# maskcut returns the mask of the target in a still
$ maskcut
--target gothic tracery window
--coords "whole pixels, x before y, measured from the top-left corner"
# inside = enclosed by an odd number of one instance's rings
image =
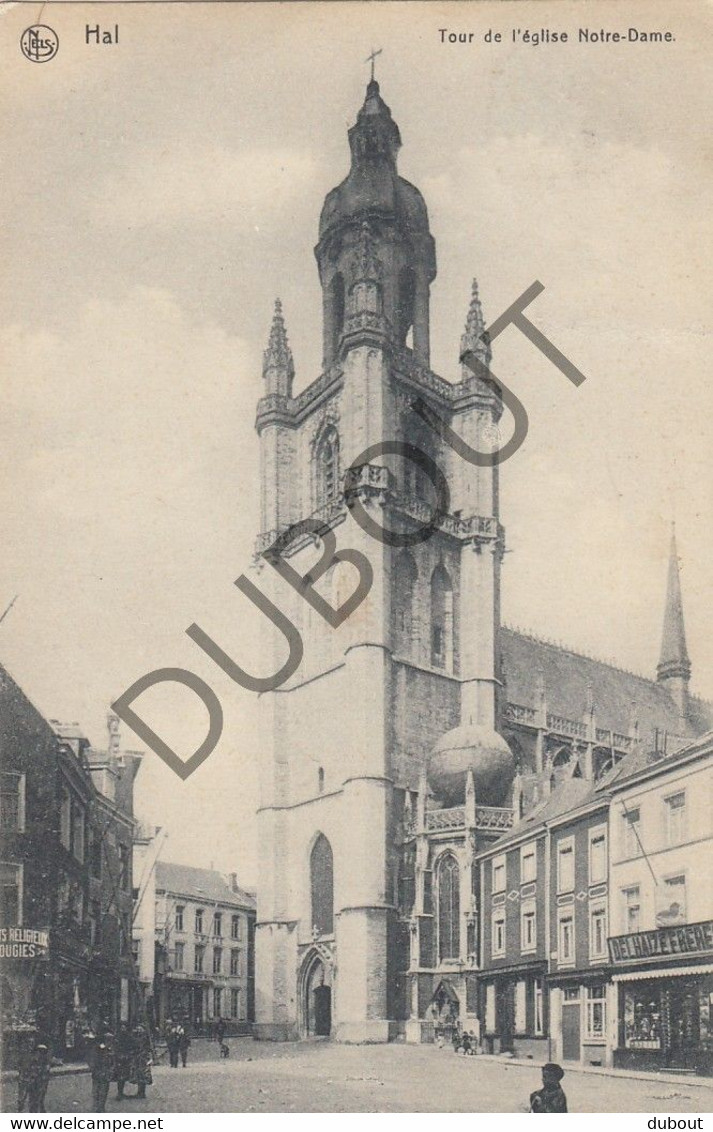
[[[437,878],[438,944],[439,959],[458,958],[460,953],[460,882],[458,862],[451,853],[447,853],[441,859],[438,865]]]
[[[317,506],[337,498],[339,487],[339,441],[336,429],[330,426],[323,434],[317,446],[316,455]]]
[[[453,667],[453,591],[450,576],[444,565],[440,562],[433,572],[431,583],[431,663],[435,667],[450,671]]]
[[[319,834],[314,844],[310,857],[311,920],[313,929],[320,935],[332,935],[334,928],[334,916],[333,907],[334,901],[333,856],[331,846],[328,840],[323,834]]]

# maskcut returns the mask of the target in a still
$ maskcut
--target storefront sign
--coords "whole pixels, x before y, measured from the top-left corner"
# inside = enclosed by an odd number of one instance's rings
[[[38,930],[17,926],[0,927],[0,959],[9,960],[47,959],[49,950],[49,930]]]
[[[610,961],[613,965],[667,956],[696,955],[713,952],[713,920],[692,924],[658,928],[654,930],[608,938],[608,944]]]

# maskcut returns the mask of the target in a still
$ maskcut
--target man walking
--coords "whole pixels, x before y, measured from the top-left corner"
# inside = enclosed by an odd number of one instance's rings
[[[188,1050],[190,1046],[191,1042],[188,1030],[188,1024],[187,1022],[180,1028],[179,1045],[179,1049],[182,1067],[185,1068],[187,1063]]]
[[[114,1065],[114,1055],[112,1046],[113,1040],[113,1034],[108,1031],[103,1040],[100,1040],[95,1049],[91,1073],[92,1077],[92,1112],[101,1113],[106,1111],[105,1107]]]

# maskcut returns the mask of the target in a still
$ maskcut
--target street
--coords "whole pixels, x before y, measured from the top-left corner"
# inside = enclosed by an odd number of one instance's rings
[[[154,1067],[154,1081],[144,1102],[132,1099],[117,1102],[115,1084],[111,1088],[107,1111],[134,1114],[156,1112],[515,1112],[523,1110],[530,1092],[540,1085],[540,1069],[483,1058],[463,1058],[430,1045],[346,1046],[324,1041],[293,1044],[256,1043],[247,1038],[230,1040],[231,1059],[220,1062],[216,1043],[194,1042],[188,1068],[172,1070],[162,1063]],[[678,1084],[587,1074],[569,1068],[563,1081],[571,1112],[597,1112],[706,1113],[712,1108],[713,1091],[684,1078]],[[47,1095],[47,1112],[84,1113],[90,1104],[91,1080],[88,1074],[52,1078]],[[15,1085],[6,1092],[6,1108],[14,1109]]]

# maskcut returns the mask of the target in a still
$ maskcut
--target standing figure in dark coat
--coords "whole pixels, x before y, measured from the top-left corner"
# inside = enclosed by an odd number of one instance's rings
[[[223,1046],[226,1030],[226,1026],[225,1022],[222,1017],[218,1019],[216,1026],[216,1034],[218,1042]]]
[[[133,1039],[134,1070],[133,1077],[137,1085],[137,1097],[143,1100],[146,1096],[146,1086],[152,1083],[152,1049],[149,1036],[144,1026],[138,1025],[134,1028]]]
[[[566,1096],[560,1084],[565,1071],[557,1063],[548,1063],[543,1066],[542,1071],[543,1088],[534,1092],[530,1096],[530,1111],[534,1113],[568,1113]]]
[[[21,1033],[18,1055],[17,1112],[23,1112],[29,1100],[30,1070],[34,1054],[34,1049],[37,1038],[35,1029]]]
[[[191,1041],[188,1030],[188,1023],[186,1023],[181,1027],[179,1041],[179,1049],[182,1067],[185,1068],[187,1063],[188,1050],[191,1043]]]
[[[28,1093],[29,1105],[28,1112],[45,1112],[45,1101],[50,1073],[50,1066],[49,1051],[47,1045],[40,1043],[35,1046],[30,1062],[28,1076]]]
[[[126,1022],[121,1022],[119,1028],[115,1048],[115,1073],[117,1084],[117,1099],[123,1099],[126,1082],[133,1080],[134,1043]]]
[[[104,1113],[111,1079],[113,1075],[114,1065],[113,1034],[107,1031],[103,1039],[98,1042],[94,1051],[91,1070],[92,1082],[92,1111],[98,1113]]]
[[[171,1068],[178,1068],[179,1046],[179,1027],[170,1018],[166,1026],[166,1044],[169,1057],[169,1062]]]

